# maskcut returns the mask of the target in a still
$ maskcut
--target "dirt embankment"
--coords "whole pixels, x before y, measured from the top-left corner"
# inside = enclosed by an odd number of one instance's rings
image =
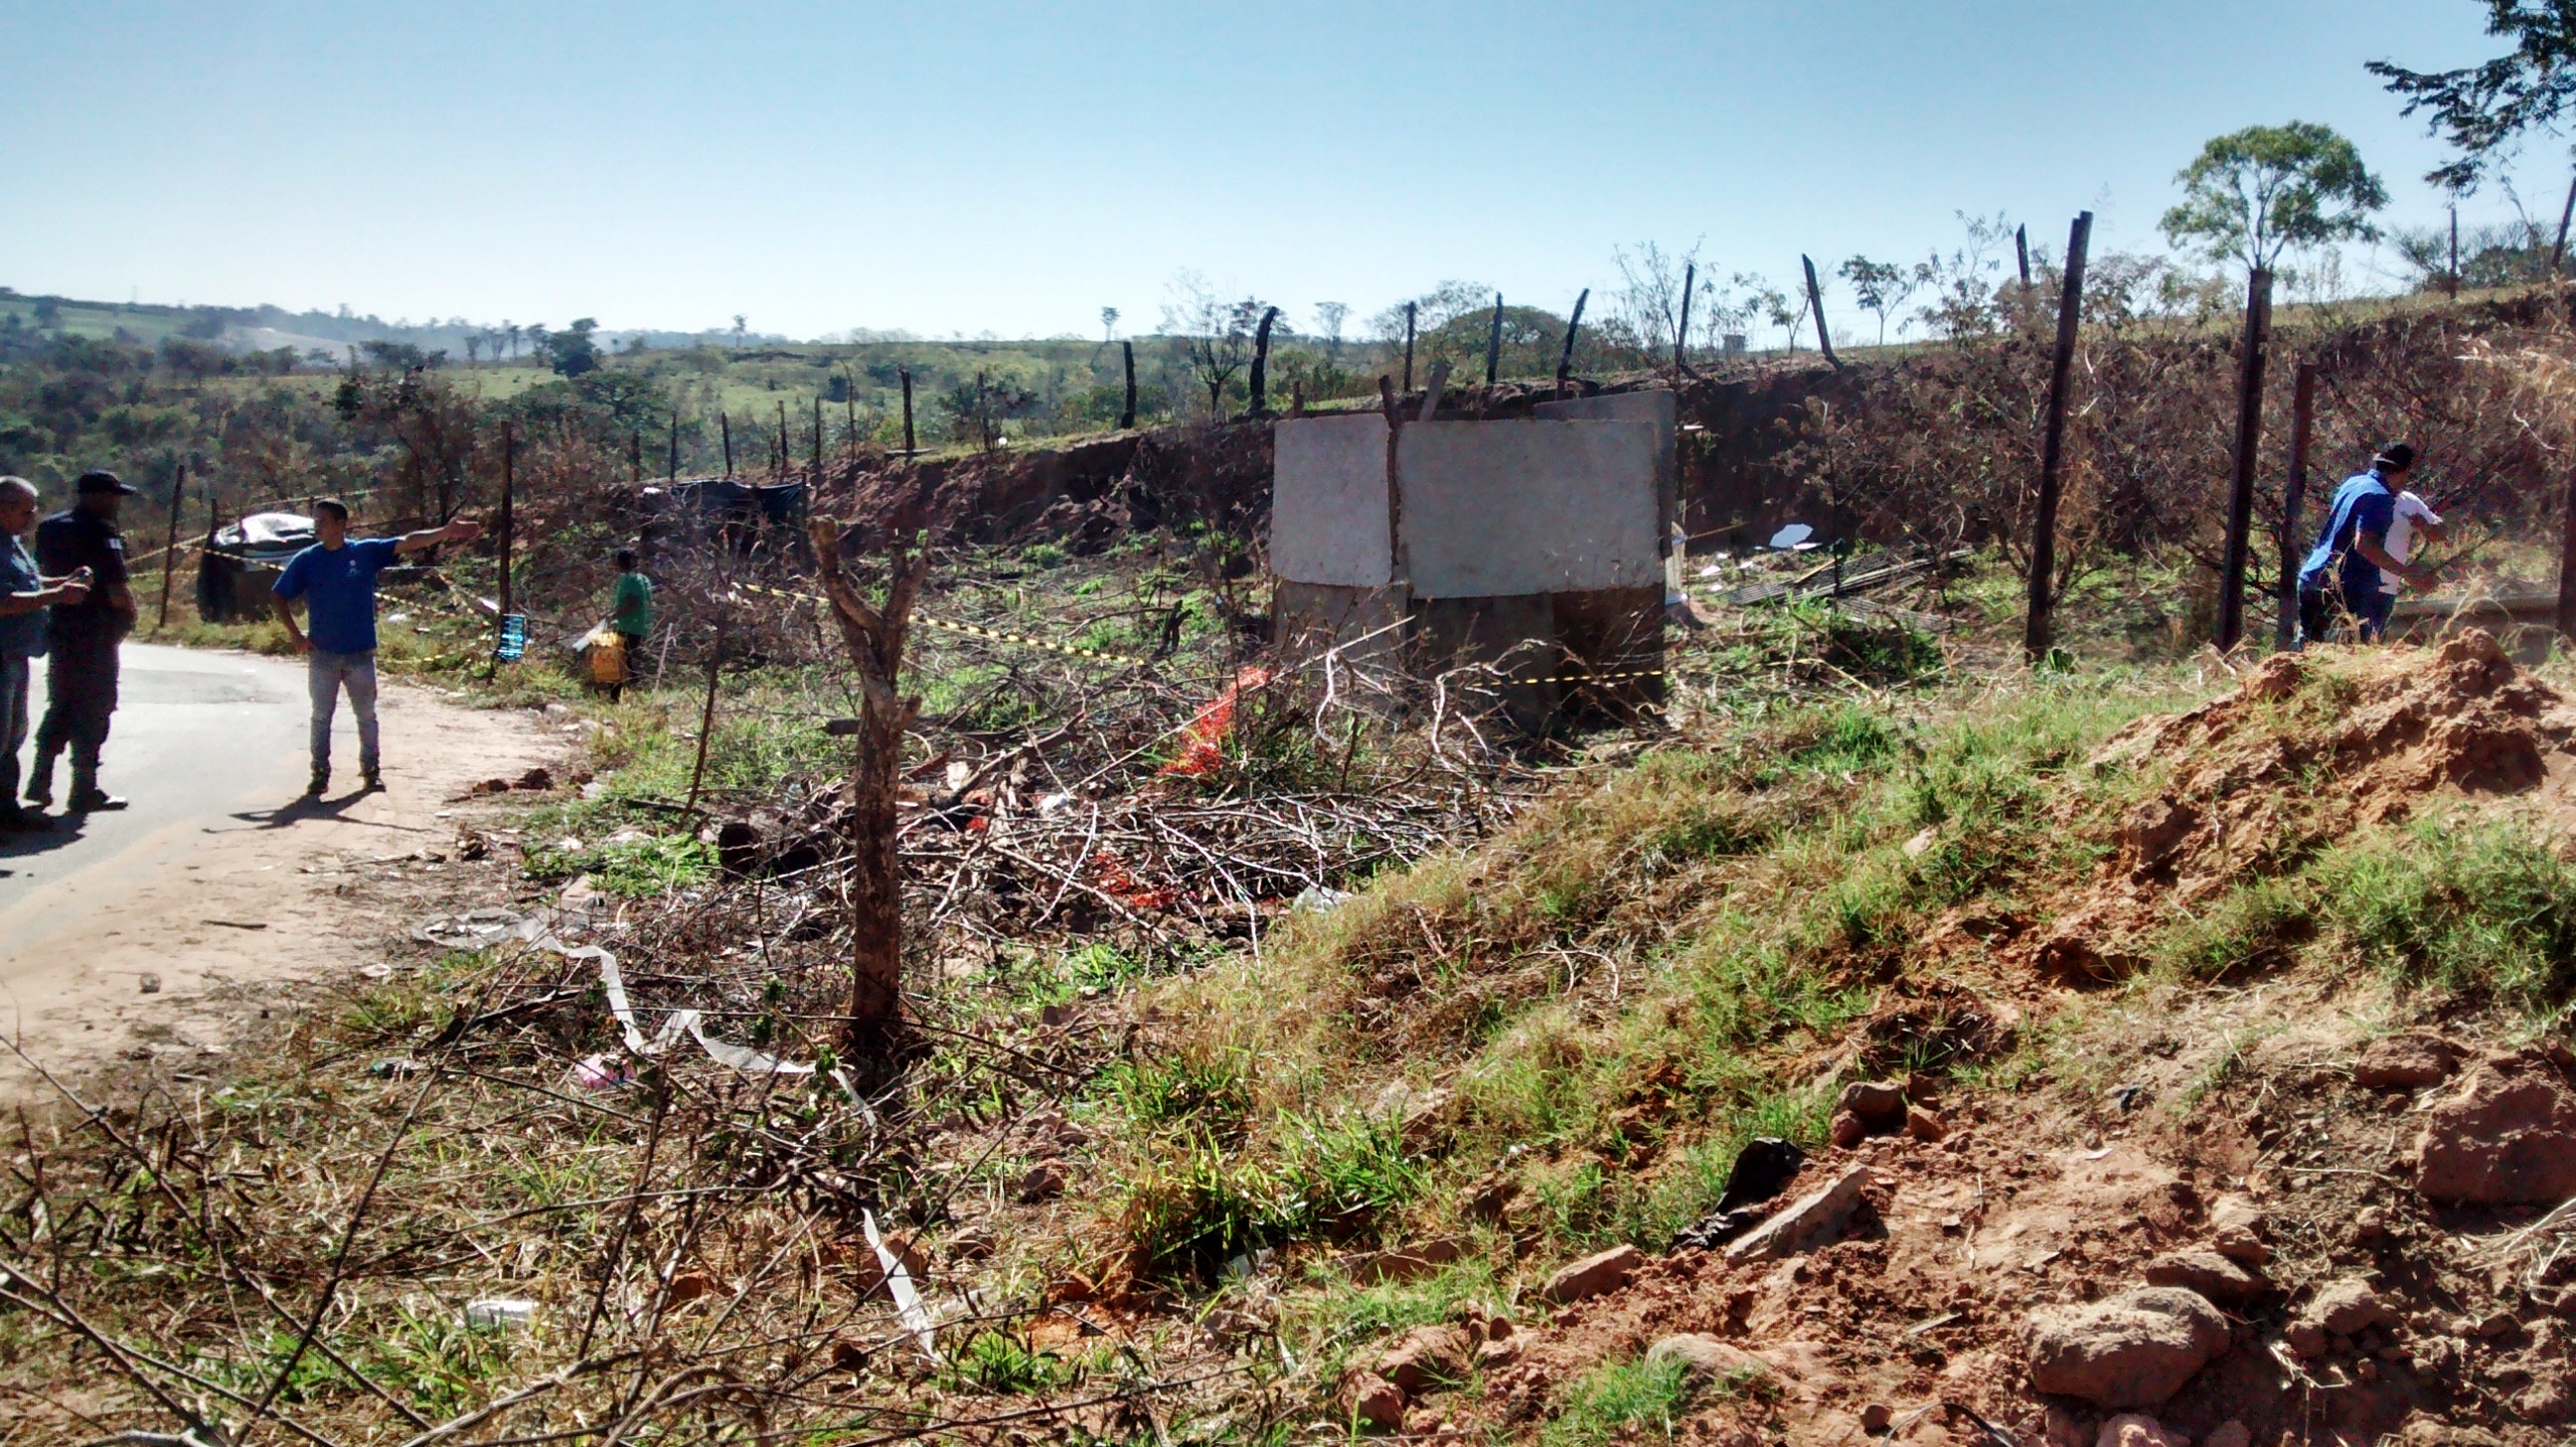
[[[2126,1447],[2560,1442],[2576,1413],[2576,1205],[2576,1051],[2457,999],[2414,1027],[2386,1033],[2391,1000],[2335,971],[2286,967],[2227,984],[2142,981],[2146,933],[2363,827],[2446,807],[2464,819],[2493,806],[2564,820],[2576,781],[2576,708],[2478,634],[2432,649],[2266,662],[2227,698],[2123,729],[2090,761],[2097,770],[2159,763],[2166,784],[2133,811],[2093,877],[2048,930],[2003,928],[1996,953],[2030,971],[2014,1000],[1918,1002],[1862,1021],[1842,1073],[1885,1068],[1937,1016],[1978,1022],[1948,1047],[1993,1065],[2038,1035],[2072,1042],[2049,1089],[2021,1090],[1976,1068],[1846,1085],[1826,1145],[1762,1200],[1704,1223],[1660,1256],[1626,1246],[1560,1268],[1511,1321],[1482,1303],[1363,1352],[1342,1384],[1344,1406],[1364,1420],[1414,1433],[1571,1431],[1613,1367],[1682,1375],[1668,1418],[1674,1440],[1722,1444],[1907,1442]]]

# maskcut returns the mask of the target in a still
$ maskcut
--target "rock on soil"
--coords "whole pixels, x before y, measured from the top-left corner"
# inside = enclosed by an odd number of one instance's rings
[[[1698,1381],[1718,1381],[1768,1373],[1768,1364],[1750,1352],[1709,1335],[1693,1333],[1669,1335],[1655,1342],[1647,1353],[1647,1362],[1658,1365],[1675,1360],[1683,1363],[1688,1375]]]
[[[1853,1167],[1829,1185],[1789,1204],[1756,1229],[1726,1247],[1725,1258],[1731,1263],[1772,1259],[1808,1252],[1839,1238],[1860,1204],[1871,1173],[1864,1167]]]
[[[1836,1103],[1836,1111],[1847,1111],[1855,1116],[1873,1133],[1891,1133],[1903,1127],[1909,1102],[1901,1085],[1888,1082],[1854,1082],[1845,1086]]]
[[[2358,1278],[2348,1278],[2331,1283],[2320,1291],[2302,1314],[2302,1319],[2330,1333],[2353,1336],[2390,1319],[2392,1314],[2370,1283]]]
[[[2110,1408],[2153,1407],[2172,1395],[2205,1364],[2226,1350],[2231,1336],[2225,1316],[2194,1291],[2171,1287],[2149,1287],[2129,1291],[2090,1305],[2041,1308],[2030,1316],[2029,1356],[2032,1385],[2041,1392],[2078,1397]]]
[[[1398,1336],[1377,1358],[1370,1371],[1409,1396],[1431,1386],[1455,1384],[1466,1377],[1470,1343],[1466,1331],[1454,1325],[1431,1325],[1414,1328]]]
[[[2245,1196],[2231,1194],[2220,1197],[2210,1208],[2210,1219],[2216,1252],[2249,1267],[2259,1267],[2269,1260],[2270,1253],[2266,1241],[2268,1226],[2265,1213]]]
[[[2138,1414],[2122,1414],[2111,1418],[2105,1422],[2097,1438],[2096,1447],[2190,1447],[2189,1437],[2165,1427],[2152,1417]]]
[[[2241,1307],[2269,1289],[2269,1283],[2262,1275],[2215,1251],[2184,1251],[2164,1254],[2148,1264],[2143,1273],[2150,1285],[2184,1287],[2222,1306]]]
[[[2446,1081],[2458,1064],[2462,1053],[2456,1045],[2430,1032],[2413,1031],[2386,1037],[2370,1044],[2355,1063],[2353,1074],[2355,1085],[2371,1089],[2420,1089]]]
[[[1358,1425],[1381,1430],[1391,1430],[1401,1425],[1405,1403],[1405,1395],[1392,1384],[1370,1372],[1362,1371],[1351,1374],[1344,1382],[1341,1397],[1343,1409]]]
[[[2484,1061],[2471,1069],[2457,1092],[2431,1109],[2417,1144],[2417,1187],[2427,1198],[2442,1204],[2556,1204],[2576,1194],[2576,1100],[2556,1067],[2539,1051],[2525,1051]]]
[[[1554,1304],[1566,1304],[1606,1293],[1625,1285],[1643,1260],[1642,1253],[1633,1244],[1623,1244],[1569,1264],[1553,1274],[1541,1289],[1542,1298]]]

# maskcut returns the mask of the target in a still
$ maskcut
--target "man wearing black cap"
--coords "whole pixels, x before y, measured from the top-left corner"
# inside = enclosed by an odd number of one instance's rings
[[[55,603],[48,619],[48,708],[38,732],[35,763],[25,795],[28,804],[51,805],[54,763],[67,744],[72,756],[71,790],[65,806],[72,814],[124,808],[126,800],[103,792],[98,783],[99,756],[117,703],[118,645],[136,622],[137,610],[128,582],[123,539],[116,526],[122,498],[138,494],[111,471],[95,470],[78,477],[76,507],[43,520],[36,529],[37,564],[44,575],[67,575],[86,567],[93,585],[81,601]]]
[[[2395,594],[2382,588],[2383,579],[2398,579],[2419,588],[2429,587],[2436,575],[2430,568],[2395,557],[2386,544],[2395,517],[2396,496],[2415,460],[2415,449],[2401,441],[2383,448],[2372,460],[2370,468],[2345,480],[2336,491],[2325,525],[2299,573],[2300,645],[2324,640],[2341,617],[2353,619],[2361,642],[2377,642],[2393,609]]]

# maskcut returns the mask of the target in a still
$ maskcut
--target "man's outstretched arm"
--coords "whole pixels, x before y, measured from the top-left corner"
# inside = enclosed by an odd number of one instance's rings
[[[400,536],[396,543],[397,553],[406,554],[447,542],[469,542],[480,535],[482,528],[480,521],[468,518],[458,518],[441,527],[420,530]]]

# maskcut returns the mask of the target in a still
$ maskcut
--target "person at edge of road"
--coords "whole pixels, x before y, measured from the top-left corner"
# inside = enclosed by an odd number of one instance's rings
[[[2377,642],[2392,611],[2395,596],[2382,590],[2383,577],[2393,577],[2420,588],[2430,587],[2435,571],[2392,555],[2386,543],[2395,514],[2396,495],[2415,460],[2414,448],[2400,441],[2375,454],[2368,469],[2345,480],[2336,490],[2324,527],[2299,572],[2300,647],[2326,639],[2341,617],[2353,619],[2361,642]]]
[[[318,541],[293,555],[272,588],[274,610],[297,651],[308,655],[311,776],[305,793],[317,797],[329,787],[332,727],[339,695],[344,687],[358,724],[361,772],[368,791],[382,788],[375,676],[377,574],[400,556],[445,542],[469,542],[481,533],[481,523],[467,518],[393,538],[354,540],[349,537],[349,509],[340,500],[323,497],[312,503]],[[298,625],[292,606],[297,598],[306,601],[310,632]]]
[[[56,602],[79,603],[89,590],[89,576],[85,569],[61,578],[44,578],[23,540],[36,524],[40,497],[34,484],[16,476],[0,476],[0,832],[31,832],[49,827],[40,813],[18,806],[19,750],[28,738],[32,659],[46,652],[46,611]]]
[[[47,518],[37,526],[35,552],[40,570],[46,576],[69,576],[87,568],[92,585],[79,601],[59,600],[50,607],[47,630],[49,702],[36,735],[35,762],[24,799],[41,808],[53,803],[53,771],[66,746],[73,760],[67,811],[76,814],[125,808],[127,800],[106,793],[99,785],[100,758],[118,701],[119,644],[134,626],[138,612],[128,584],[123,538],[116,525],[123,498],[139,493],[111,471],[92,470],[75,480],[76,506]]]
[[[614,587],[610,628],[620,638],[623,649],[625,678],[608,689],[611,703],[620,701],[625,681],[633,678],[637,662],[653,626],[652,584],[641,572],[638,554],[632,548],[621,548],[613,555],[618,572]]]

